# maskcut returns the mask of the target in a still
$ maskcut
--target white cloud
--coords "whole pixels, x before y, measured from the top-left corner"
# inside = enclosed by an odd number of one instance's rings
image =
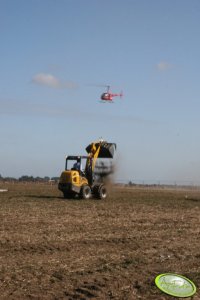
[[[60,86],[60,82],[57,78],[50,74],[38,73],[40,74],[36,74],[33,78],[32,81],[37,84],[48,86],[54,88],[59,88]]]
[[[38,73],[40,74],[36,74],[32,79],[32,81],[33,83],[41,85],[59,89],[60,88],[66,88],[70,89],[78,87],[77,86],[76,84],[72,82],[62,81],[56,77],[50,74],[42,73]]]
[[[156,66],[159,71],[164,71],[168,70],[172,68],[172,64],[169,63],[165,61],[160,61]]]

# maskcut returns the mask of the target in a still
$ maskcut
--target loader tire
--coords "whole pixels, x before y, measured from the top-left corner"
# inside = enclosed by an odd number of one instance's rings
[[[91,196],[91,190],[90,186],[86,185],[83,185],[81,189],[81,191],[80,195],[82,199],[89,199]]]
[[[74,194],[69,192],[64,192],[66,193],[63,193],[64,198],[67,199],[73,199],[74,198]]]
[[[102,186],[99,186],[98,192],[97,197],[98,195],[98,199],[106,199],[108,194],[107,189],[108,188],[104,185],[100,185]]]

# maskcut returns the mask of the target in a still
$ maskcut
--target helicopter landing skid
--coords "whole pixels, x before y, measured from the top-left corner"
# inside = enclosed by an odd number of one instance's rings
[[[106,104],[104,103],[109,103],[110,104],[115,102],[106,100],[104,102],[103,100],[98,102],[102,103]]]

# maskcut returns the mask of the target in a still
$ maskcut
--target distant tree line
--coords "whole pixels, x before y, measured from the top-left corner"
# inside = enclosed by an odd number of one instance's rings
[[[38,176],[36,177],[25,175],[22,176],[17,179],[18,178],[10,177],[3,177],[0,173],[0,181],[13,182],[45,182],[43,183],[53,181],[57,182],[59,179],[59,177],[52,177],[50,178],[49,176],[41,177]]]

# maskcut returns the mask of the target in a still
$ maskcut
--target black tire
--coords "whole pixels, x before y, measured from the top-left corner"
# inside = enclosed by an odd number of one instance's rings
[[[64,192],[63,195],[65,199],[73,199],[74,198],[74,194],[70,192]]]
[[[108,188],[104,185],[100,185],[102,186],[99,186],[98,193],[98,199],[106,199],[108,194],[107,189]]]
[[[86,185],[84,185],[83,187],[82,185],[81,192],[81,198],[83,199],[87,199],[91,198],[91,190],[90,186]]]

